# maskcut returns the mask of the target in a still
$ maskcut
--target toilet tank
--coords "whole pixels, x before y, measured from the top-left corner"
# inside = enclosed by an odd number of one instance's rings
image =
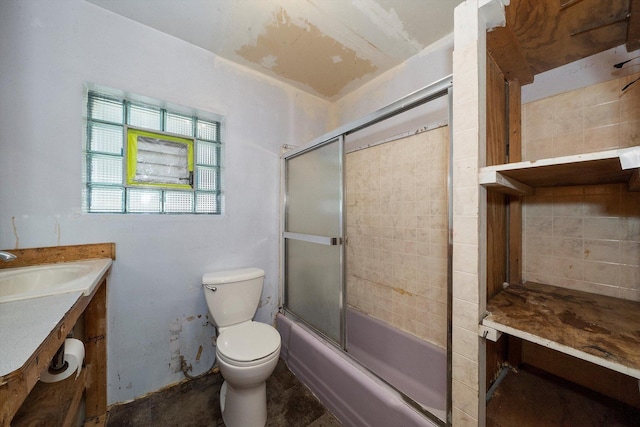
[[[206,273],[202,278],[203,287],[208,308],[214,324],[219,327],[224,327],[247,321],[252,319],[258,307],[262,290],[264,271],[258,268],[245,268],[243,269],[229,270]],[[209,288],[215,288],[215,291]]]

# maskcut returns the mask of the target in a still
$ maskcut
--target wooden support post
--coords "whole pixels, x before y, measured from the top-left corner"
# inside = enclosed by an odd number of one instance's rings
[[[106,311],[107,280],[105,279],[85,311],[84,317],[85,337],[84,341],[85,349],[85,360],[88,373],[86,393],[85,412],[85,416],[86,420],[90,420],[104,416],[107,407],[106,396],[106,385],[107,381],[106,368],[106,324],[107,320]]]
[[[515,196],[510,196],[509,201],[509,270],[507,273],[509,283],[518,283],[522,278],[522,201],[521,197]],[[509,141],[509,162],[518,162],[522,161],[522,140],[521,107],[521,83],[517,80],[510,80],[508,83],[508,103],[509,107],[508,111]]]
[[[627,31],[626,48],[628,52],[634,51],[640,48],[640,0],[630,0],[629,5],[629,16],[627,26]]]

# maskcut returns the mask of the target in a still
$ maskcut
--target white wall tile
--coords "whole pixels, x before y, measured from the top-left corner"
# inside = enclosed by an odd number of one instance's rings
[[[347,292],[348,304],[370,315],[442,347],[446,346],[446,304],[436,299],[446,295],[447,281],[447,248],[448,240],[446,175],[449,129],[444,127],[346,154],[347,217],[354,226],[349,228],[349,244],[347,250],[347,289],[358,288],[357,292]]]

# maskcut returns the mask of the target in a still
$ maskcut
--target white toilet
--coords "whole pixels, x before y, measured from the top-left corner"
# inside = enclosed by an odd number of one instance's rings
[[[264,276],[264,271],[257,268],[241,269],[206,273],[202,279],[206,301],[213,321],[218,330],[216,356],[224,381],[220,394],[220,402],[223,419],[226,427],[264,427],[267,418],[266,397],[266,381],[277,365],[282,340],[276,329],[264,323],[251,321],[259,304]]]

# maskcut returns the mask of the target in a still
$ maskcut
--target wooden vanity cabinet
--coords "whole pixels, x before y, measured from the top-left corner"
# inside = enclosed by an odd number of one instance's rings
[[[108,271],[90,295],[80,297],[21,368],[0,378],[0,426],[49,425],[69,426],[76,425],[79,419],[87,425],[105,425],[107,404],[106,392],[107,282]],[[115,260],[115,244],[111,243],[14,250],[9,251],[19,257],[9,265],[5,264],[2,268],[17,267],[96,258],[110,258]],[[74,326],[81,332],[85,350],[84,366],[78,378],[74,375],[60,382],[48,384],[38,381],[41,372],[47,368],[53,357]],[[84,420],[80,419],[83,406],[84,408]]]

